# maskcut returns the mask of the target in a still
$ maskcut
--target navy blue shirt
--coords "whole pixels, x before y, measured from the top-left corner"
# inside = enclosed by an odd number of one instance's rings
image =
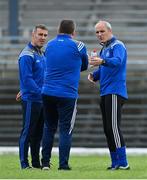
[[[86,48],[83,42],[80,42],[72,39],[70,35],[64,34],[58,34],[56,38],[48,42],[45,53],[46,59],[46,63],[45,77],[44,84],[42,89],[42,93],[47,95],[60,97],[77,98],[78,96],[78,89],[80,77],[80,72],[87,69],[88,65],[88,58]]]

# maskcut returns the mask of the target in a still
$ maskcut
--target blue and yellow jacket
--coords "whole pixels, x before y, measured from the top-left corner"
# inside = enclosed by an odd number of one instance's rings
[[[104,64],[99,66],[99,68],[95,71],[93,73],[94,81],[95,81],[99,80],[100,84],[100,96],[102,96],[110,94],[114,94],[119,95],[127,99],[128,97],[127,93],[126,80],[126,71],[127,57],[127,53],[125,45],[114,37],[112,37],[112,39],[105,44],[100,52],[99,57],[106,61],[105,62]]]
[[[48,42],[45,53],[46,59],[46,63],[45,79],[44,84],[42,89],[42,93],[47,95],[61,97],[73,98],[77,98],[78,96],[78,89],[80,77],[80,72],[86,70],[88,66],[88,58],[86,48],[84,44],[84,43],[77,41],[72,39],[70,35],[64,34],[58,34],[57,37],[52,40]]]
[[[44,54],[39,49],[35,47],[30,43],[21,51],[18,61],[19,65],[19,73],[20,83],[21,99],[25,101],[31,101],[38,102],[42,102],[41,94],[42,84],[43,86],[44,70],[45,57]]]

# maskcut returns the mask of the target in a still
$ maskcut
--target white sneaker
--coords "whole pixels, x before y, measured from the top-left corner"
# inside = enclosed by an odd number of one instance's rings
[[[41,168],[43,169],[41,170],[47,170],[51,169],[47,166],[45,166]]]
[[[119,169],[124,170],[129,170],[130,168],[130,166],[128,165],[126,166],[119,166]]]

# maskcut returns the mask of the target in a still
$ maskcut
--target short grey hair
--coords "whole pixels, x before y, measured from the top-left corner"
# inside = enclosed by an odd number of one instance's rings
[[[102,22],[105,24],[108,29],[112,30],[112,28],[111,24],[107,21],[100,20],[97,24],[96,22],[95,29],[97,25]]]

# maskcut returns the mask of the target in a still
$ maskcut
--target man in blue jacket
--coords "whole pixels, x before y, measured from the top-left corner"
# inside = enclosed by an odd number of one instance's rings
[[[130,169],[126,156],[126,148],[124,139],[122,133],[120,129],[121,117],[121,113],[122,107],[125,101],[128,97],[127,93],[126,80],[126,71],[127,57],[127,53],[125,45],[114,37],[112,33],[112,29],[110,23],[103,21],[99,21],[95,27],[96,35],[98,39],[103,47],[100,52],[99,57],[91,57],[89,63],[94,66],[99,66],[97,70],[89,74],[88,78],[91,82],[95,82],[99,80],[100,84],[100,94],[101,98],[100,105],[103,120],[104,132],[106,136],[112,162],[110,167],[107,168],[111,170],[120,169]]]
[[[22,50],[19,56],[18,62],[19,66],[20,89],[20,92],[17,96],[17,100],[21,97],[22,106],[23,114],[23,128],[21,132],[19,144],[19,154],[21,167],[22,169],[26,169],[30,168],[29,162],[28,159],[28,150],[30,146],[30,148],[32,165],[32,167],[37,168],[41,168],[40,161],[39,153],[40,149],[40,142],[42,137],[44,120],[43,112],[43,108],[41,92],[42,87],[43,83],[44,73],[44,68],[45,58],[44,53],[41,49],[45,43],[47,39],[48,34],[48,30],[46,26],[42,25],[37,25],[34,29],[32,33],[32,39],[30,43]]]
[[[42,163],[43,167],[42,169],[46,170],[50,168],[51,151],[52,151],[54,136],[57,129],[59,123],[59,170],[70,170],[69,163],[70,147],[71,149],[72,132],[74,125],[76,114],[76,107],[78,95],[78,89],[80,77],[80,72],[86,70],[88,66],[88,58],[86,48],[83,42],[77,41],[73,39],[75,32],[75,23],[71,20],[62,20],[59,26],[58,35],[52,40],[48,42],[45,53],[46,59],[46,64],[45,79],[44,84],[42,89],[43,103],[45,111],[45,126],[42,144]]]

